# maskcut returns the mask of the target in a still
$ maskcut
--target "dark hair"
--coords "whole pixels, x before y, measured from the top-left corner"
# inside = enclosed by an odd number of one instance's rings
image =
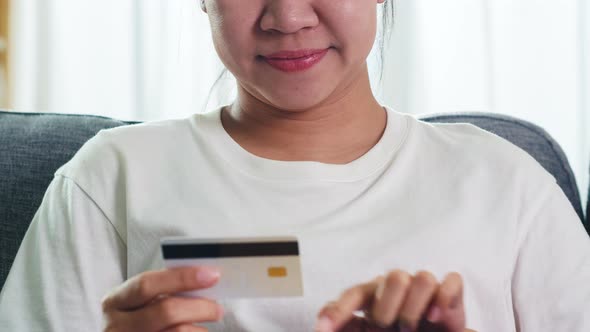
[[[389,41],[395,20],[395,5],[394,0],[386,0],[383,4],[382,15],[382,33],[381,37],[379,41],[379,49],[380,81],[382,80],[383,72],[383,66],[385,58],[385,51],[386,43]]]
[[[385,57],[385,50],[386,42],[389,40],[394,23],[395,19],[394,0],[385,0],[383,4],[382,13],[382,26],[381,35],[377,36],[379,44],[379,64],[380,72],[379,81],[381,81],[383,74],[383,69]],[[227,68],[223,68],[209,91],[208,96],[206,100],[205,107],[207,107],[212,93],[215,88],[221,80],[228,72]]]

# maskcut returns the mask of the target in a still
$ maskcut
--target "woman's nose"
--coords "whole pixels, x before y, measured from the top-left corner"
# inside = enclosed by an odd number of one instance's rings
[[[316,27],[319,21],[318,15],[312,5],[313,1],[305,0],[268,0],[260,22],[260,26],[263,31],[272,32],[278,32],[286,34],[294,33],[302,29]]]

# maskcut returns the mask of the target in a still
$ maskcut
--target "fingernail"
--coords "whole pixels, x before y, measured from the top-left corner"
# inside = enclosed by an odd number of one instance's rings
[[[201,284],[209,284],[213,282],[219,278],[220,276],[220,271],[218,268],[212,267],[201,267],[200,269],[199,267],[196,277],[197,281]]]
[[[461,299],[459,296],[455,296],[457,297],[454,297],[449,306],[452,309],[454,309],[458,307]]]
[[[320,317],[320,319],[318,320],[314,329],[315,332],[332,332],[333,330],[333,326],[332,322],[329,318],[325,317]]]
[[[442,313],[440,308],[437,306],[432,307],[432,308],[428,314],[427,318],[429,322],[435,323],[439,321],[440,321]]]

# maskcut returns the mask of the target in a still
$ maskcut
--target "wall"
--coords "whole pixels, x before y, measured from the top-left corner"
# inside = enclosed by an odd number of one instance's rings
[[[10,8],[10,0],[0,0],[0,108],[9,108],[10,104],[9,95],[10,97],[9,72],[9,65],[8,48],[9,44]]]

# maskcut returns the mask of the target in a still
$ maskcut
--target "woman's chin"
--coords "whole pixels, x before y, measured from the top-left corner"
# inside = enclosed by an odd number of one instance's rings
[[[323,100],[320,99],[316,100],[298,100],[296,101],[283,99],[285,100],[275,100],[271,102],[273,106],[278,108],[282,110],[297,112],[298,111],[304,111],[315,108],[322,103]]]
[[[296,91],[291,90],[281,94],[273,93],[275,94],[265,97],[271,105],[284,110],[297,111],[302,111],[320,106],[320,105],[325,104],[329,96],[329,93],[323,93],[320,91]]]

